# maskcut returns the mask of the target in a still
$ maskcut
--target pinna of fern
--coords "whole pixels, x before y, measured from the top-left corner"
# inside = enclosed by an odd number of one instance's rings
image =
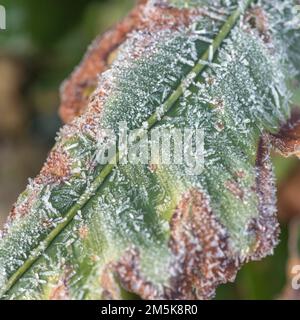
[[[270,152],[272,146],[287,156],[298,152],[297,113],[293,112],[291,125],[286,124],[291,117],[290,94],[286,83],[297,76],[299,69],[299,52],[297,48],[300,34],[294,1],[249,0],[213,1],[150,0],[140,2],[124,20],[93,43],[80,65],[62,86],[60,115],[66,123],[57,136],[57,141],[38,176],[32,180],[14,205],[0,239],[0,295],[6,299],[127,299],[134,294],[144,299],[207,299],[213,297],[217,286],[233,280],[241,266],[251,260],[258,260],[272,253],[278,241],[279,229],[276,217],[276,199]],[[144,128],[150,131],[154,128],[196,128],[204,131],[204,169],[201,174],[194,175],[186,174],[183,167],[175,164],[150,166],[142,164],[99,163],[96,156],[103,148],[106,128],[117,131],[119,123],[125,122],[130,130]]]

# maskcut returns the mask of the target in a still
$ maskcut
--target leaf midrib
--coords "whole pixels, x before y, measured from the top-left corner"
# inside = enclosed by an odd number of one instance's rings
[[[55,227],[41,243],[35,248],[30,256],[18,270],[12,275],[10,277],[1,291],[2,296],[8,292],[17,282],[21,278],[24,273],[28,271],[31,267],[47,249],[55,239],[73,219],[77,212],[83,208],[90,200],[94,198],[96,192],[102,185],[104,181],[109,175],[116,165],[111,163],[116,163],[120,153],[117,151],[110,164],[105,165],[99,174],[85,192],[79,199],[75,205],[72,206],[64,216],[64,221]],[[206,64],[200,63],[204,61],[208,62],[211,54],[210,50],[212,50],[214,58],[217,51],[245,10],[249,7],[253,0],[246,0],[244,7],[238,7],[228,18],[211,44],[200,58],[196,64],[191,70],[183,79],[176,89],[167,99],[162,106],[162,116],[167,113],[183,94],[185,86],[184,85],[185,80],[192,76],[192,75],[199,76],[206,67]],[[160,119],[158,114],[155,111],[148,119],[146,122],[148,125],[148,130],[152,128]]]

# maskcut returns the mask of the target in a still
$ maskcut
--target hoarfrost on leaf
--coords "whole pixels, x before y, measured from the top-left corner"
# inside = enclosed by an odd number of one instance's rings
[[[26,299],[60,298],[71,299],[119,299],[131,292],[145,299],[204,299],[213,297],[216,288],[219,284],[234,280],[237,271],[246,262],[259,259],[271,253],[278,240],[278,224],[276,218],[274,179],[269,155],[270,151],[271,134],[277,134],[290,113],[289,96],[286,81],[299,71],[299,52],[295,48],[300,35],[293,22],[292,0],[279,1],[263,0],[252,6],[252,1],[152,0],[141,2],[120,25],[95,42],[80,65],[62,87],[62,101],[61,114],[68,122],[59,132],[56,143],[39,175],[31,181],[14,206],[0,241],[0,292],[3,298]],[[147,142],[138,144],[154,129],[171,130],[186,128],[204,132],[203,146],[204,170],[191,175],[185,163],[163,163],[141,164],[139,156],[145,156]],[[110,149],[116,142],[111,138],[121,125],[122,141],[127,131],[134,130],[131,138],[137,155],[128,162],[125,149]],[[188,164],[202,165],[191,143],[185,150],[192,160]],[[117,56],[110,66],[105,59],[117,48]],[[83,92],[92,84],[97,86],[87,100]],[[100,67],[90,68],[95,58],[103,60]],[[255,12],[262,13],[263,20],[258,22],[259,17]],[[169,158],[173,147],[164,155]],[[185,140],[193,141],[190,135]]]

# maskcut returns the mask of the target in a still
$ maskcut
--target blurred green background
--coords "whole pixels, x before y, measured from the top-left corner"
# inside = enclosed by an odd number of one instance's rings
[[[89,44],[96,35],[105,31],[124,16],[134,4],[134,0],[19,0],[0,0],[0,4],[5,6],[7,17],[7,30],[0,31],[0,222],[1,226],[17,196],[24,188],[27,183],[27,178],[37,174],[49,150],[54,142],[55,135],[61,124],[57,114],[59,102],[59,86],[79,62]],[[289,256],[288,243],[291,228],[300,214],[300,197],[288,198],[294,193],[300,192],[300,168],[299,161],[295,159],[286,160],[274,155],[274,160],[279,188],[280,208],[279,213],[282,229],[280,245],[276,249],[274,255],[259,262],[250,263],[240,271],[235,283],[221,286],[218,290],[217,299],[267,299],[286,298],[291,288],[286,273]],[[300,103],[300,91],[295,89],[294,101]],[[299,84],[293,84],[292,88],[297,88]],[[299,172],[299,180],[295,178]]]

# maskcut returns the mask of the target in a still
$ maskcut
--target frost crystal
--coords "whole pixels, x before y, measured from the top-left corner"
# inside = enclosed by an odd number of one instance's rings
[[[281,1],[262,0],[244,12],[250,1],[219,0],[210,1],[152,0],[140,6],[116,31],[112,31],[111,41],[127,30],[117,45],[117,57],[111,65],[90,80],[98,83],[88,102],[75,100],[81,98],[82,80],[78,88],[78,75],[89,74],[85,68],[94,58],[107,57],[107,37],[92,45],[82,65],[76,70],[62,89],[64,102],[69,96],[63,92],[73,93],[67,106],[85,106],[80,115],[61,129],[55,146],[39,175],[31,181],[15,205],[0,240],[0,293],[5,298],[33,299],[56,298],[76,299],[123,298],[119,285],[145,298],[211,298],[218,284],[233,280],[238,269],[244,262],[259,259],[272,252],[278,237],[278,226],[275,216],[275,189],[269,154],[268,133],[276,133],[289,116],[289,93],[286,87],[286,80],[297,75],[299,68],[299,30],[294,30],[295,26],[291,0]],[[184,128],[204,130],[204,170],[193,176],[186,173],[184,164],[152,165],[133,164],[124,162],[104,164],[99,160],[121,122],[128,124],[124,130],[149,131],[153,128]],[[116,273],[121,281],[114,281]],[[237,23],[229,24],[233,17]]]

